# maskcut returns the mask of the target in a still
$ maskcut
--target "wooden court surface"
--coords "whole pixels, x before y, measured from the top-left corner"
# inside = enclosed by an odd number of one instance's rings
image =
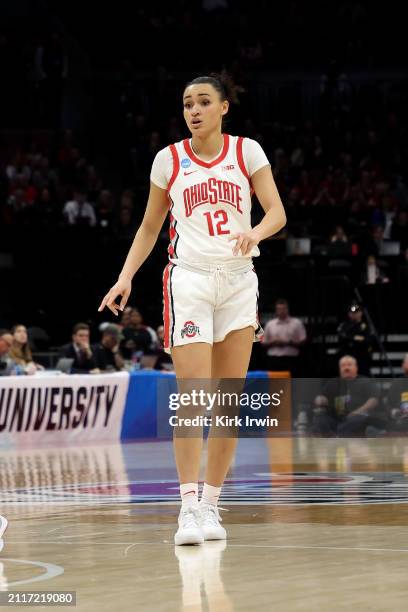
[[[246,611],[339,610],[396,611],[408,609],[408,447],[405,439],[338,440],[334,439],[259,440],[242,440],[221,501],[223,519],[229,538],[227,542],[208,542],[201,546],[176,548],[173,543],[178,506],[178,491],[170,442],[32,450],[0,450],[0,512],[10,519],[0,557],[0,590],[76,590],[78,611],[177,610]]]

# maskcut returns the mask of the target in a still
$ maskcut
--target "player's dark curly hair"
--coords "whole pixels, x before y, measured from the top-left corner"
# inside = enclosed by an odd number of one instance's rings
[[[225,101],[226,100],[234,104],[239,104],[239,94],[245,91],[244,88],[234,83],[233,78],[224,70],[220,73],[212,73],[207,76],[201,76],[197,77],[186,84],[185,88],[192,85],[201,84],[209,84],[213,86],[215,90],[219,93],[221,101]]]

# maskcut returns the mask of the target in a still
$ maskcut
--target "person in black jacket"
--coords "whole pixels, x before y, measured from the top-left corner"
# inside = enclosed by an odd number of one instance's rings
[[[93,373],[97,368],[96,360],[90,345],[90,329],[88,324],[84,323],[77,323],[74,327],[72,333],[72,342],[61,347],[59,357],[71,358],[74,359],[71,369],[71,373]]]
[[[119,349],[120,341],[123,337],[118,326],[114,324],[109,324],[104,326],[102,332],[102,337],[100,342],[92,346],[92,351],[96,362],[96,366],[102,371],[119,371],[123,369],[124,365],[124,360]]]
[[[361,306],[357,303],[352,303],[349,307],[347,320],[343,321],[338,327],[339,349],[339,356],[349,355],[353,356],[357,360],[359,373],[366,376],[370,374],[371,357],[373,346],[373,337],[369,325],[364,319],[364,314]]]
[[[153,354],[157,347],[157,338],[156,334],[152,328],[144,324],[143,318],[140,312],[137,308],[132,308],[129,313],[129,320],[126,326],[122,330],[122,338],[120,346],[121,352],[125,359],[132,359],[135,353],[140,357],[147,354]]]
[[[327,381],[321,393],[314,399],[312,433],[327,435],[337,435],[341,437],[349,437],[355,435],[362,436],[366,435],[366,428],[370,426],[379,428],[383,427],[386,419],[381,417],[376,411],[379,405],[377,388],[373,381],[367,378],[359,376],[357,361],[353,356],[345,355],[339,361],[339,377]]]

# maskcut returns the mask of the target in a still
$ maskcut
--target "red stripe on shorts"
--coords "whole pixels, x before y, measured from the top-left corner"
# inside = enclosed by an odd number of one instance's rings
[[[165,269],[163,277],[163,289],[164,309],[163,313],[164,323],[164,347],[167,348],[169,347],[169,334],[170,324],[169,301],[169,291],[168,287],[169,281],[169,275],[171,264],[168,264]]]

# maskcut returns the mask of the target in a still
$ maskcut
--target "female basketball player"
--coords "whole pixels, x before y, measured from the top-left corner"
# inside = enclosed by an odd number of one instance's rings
[[[106,306],[116,315],[124,308],[130,295],[132,278],[153,249],[166,216],[170,210],[170,228],[169,263],[163,272],[164,302],[165,348],[171,352],[177,379],[208,379],[245,378],[256,333],[260,330],[257,315],[258,280],[252,264],[252,257],[259,255],[258,244],[285,226],[286,218],[267,157],[258,143],[246,138],[231,136],[222,132],[222,122],[237,91],[221,78],[202,76],[188,83],[183,94],[184,118],[193,137],[167,147],[158,153],[152,165],[150,193],[143,221],[137,232],[117,282],[102,300],[99,311]],[[226,539],[226,531],[221,525],[217,505],[220,491],[233,457],[237,438],[208,437],[208,461],[201,500],[198,504],[198,483],[202,437],[174,437],[174,447],[182,504],[179,517],[179,527],[175,537],[175,544],[200,544],[205,539]],[[252,229],[250,218],[252,190],[266,212],[261,222]],[[120,306],[114,300],[121,295]]]

